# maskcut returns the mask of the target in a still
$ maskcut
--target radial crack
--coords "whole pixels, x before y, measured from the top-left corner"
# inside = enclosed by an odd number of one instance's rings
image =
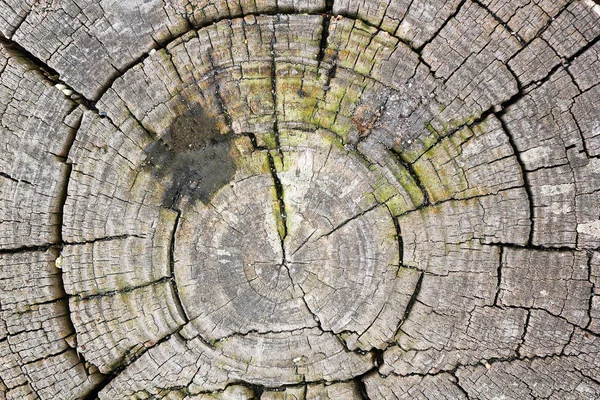
[[[331,230],[329,232],[325,233],[318,237],[315,241],[319,240],[323,237],[327,237],[339,230],[352,221],[357,219],[379,207],[383,205],[385,204],[383,204],[377,203],[365,210],[351,217],[350,217],[343,221]]]
[[[503,262],[504,252],[504,248],[503,246],[499,246],[499,260],[497,270],[497,281],[495,294],[493,303],[496,307],[498,304],[498,302],[502,280],[502,272]]]
[[[64,245],[63,231],[64,223],[64,212],[68,195],[68,190],[70,179],[72,172],[72,163],[66,162],[67,168],[67,172],[60,192],[61,196],[59,200],[60,205],[59,210],[58,236],[61,250]],[[67,320],[70,328],[75,336],[75,350],[79,358],[86,369],[86,372],[90,375],[88,363],[86,361],[84,356],[79,350],[76,340],[77,336],[77,332],[70,307],[70,301],[65,301]],[[72,129],[66,144],[65,156],[67,161],[69,159],[69,155],[73,146],[83,118],[83,112],[79,117]],[[64,273],[61,268],[61,272],[56,276],[63,293],[66,293],[64,282]],[[56,262],[58,264],[59,255]]]
[[[185,322],[187,324],[190,320],[183,306],[179,292],[176,280],[175,271],[175,250],[176,232],[179,225],[180,220],[181,216],[181,211],[177,210],[177,215],[174,222],[169,245],[169,258],[170,280],[175,296],[176,305],[180,314]]]
[[[317,56],[317,70],[319,70],[324,59],[328,43],[327,43],[329,35],[329,28],[332,16],[333,0],[326,0],[326,9],[323,18],[321,37],[319,45],[319,52]]]
[[[397,336],[400,331],[402,326],[409,316],[416,301],[421,289],[422,283],[425,273],[421,272],[412,294],[408,302],[403,315],[398,325],[395,336]]]
[[[523,179],[525,192],[526,191],[529,202],[529,207],[530,229],[527,244],[532,245],[533,243],[534,231],[535,209],[533,193],[532,194],[531,185],[521,155],[518,149],[513,136],[504,120],[500,116],[496,116],[501,125],[502,129],[507,137],[516,159]]]
[[[413,165],[418,159],[411,163],[404,159],[403,159],[402,155],[392,149],[387,149],[394,157],[397,161],[409,174],[416,184],[420,189],[423,195],[423,201],[422,205],[425,206],[432,205],[427,188],[421,180],[419,176],[416,172]]]
[[[267,151],[267,156],[269,163],[270,170],[273,179],[278,208],[276,215],[277,215],[281,218],[278,222],[278,230],[280,238],[281,243],[281,247],[283,258],[282,263],[285,264],[286,262],[286,256],[284,243],[288,233],[287,220],[287,216],[284,199],[284,192],[283,187],[279,178],[277,172],[274,159],[271,153]]]
[[[270,68],[271,76],[270,74],[271,91],[273,102],[273,131],[275,138],[276,149],[280,158],[283,160],[283,154],[281,150],[279,127],[279,120],[277,88],[277,77],[276,60],[275,45],[277,41],[276,34],[276,29],[273,25],[273,35],[270,41],[270,45],[271,63]],[[272,174],[274,170],[274,164],[271,156],[270,161],[272,168]]]
[[[178,335],[182,328],[179,329],[170,334],[167,335],[156,342],[153,345],[139,349],[137,353],[133,354],[130,358],[126,357],[123,358],[123,362],[113,370],[110,374],[106,374],[101,382],[97,384],[95,388],[85,396],[81,400],[97,400],[99,397],[99,393],[104,389],[131,365],[135,362],[144,354],[151,349],[156,347],[170,339],[174,335]]]

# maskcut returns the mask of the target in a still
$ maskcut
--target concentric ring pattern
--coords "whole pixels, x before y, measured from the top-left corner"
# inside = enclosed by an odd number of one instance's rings
[[[2,151],[0,171],[0,399],[414,399],[495,399],[499,398],[592,399],[600,398],[600,115],[600,6],[593,1],[491,0],[333,0],[120,2],[115,0],[12,3],[0,0],[0,104]]]

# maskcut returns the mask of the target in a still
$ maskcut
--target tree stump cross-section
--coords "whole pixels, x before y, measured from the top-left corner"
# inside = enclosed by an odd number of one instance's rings
[[[0,400],[17,399],[314,399],[599,399],[600,391],[600,5],[594,0],[230,0],[119,1],[115,0],[0,0]]]

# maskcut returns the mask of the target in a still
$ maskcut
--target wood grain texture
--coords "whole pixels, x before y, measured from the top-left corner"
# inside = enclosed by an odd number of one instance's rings
[[[261,399],[265,400],[372,399],[598,399],[600,395],[600,8],[593,1],[501,0],[211,0],[127,1],[105,0],[0,0],[0,399]]]

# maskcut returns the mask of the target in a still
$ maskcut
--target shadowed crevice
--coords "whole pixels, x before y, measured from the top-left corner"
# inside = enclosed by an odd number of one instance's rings
[[[496,116],[501,125],[503,131],[507,137],[514,154],[517,161],[524,184],[524,188],[527,194],[529,205],[529,212],[530,226],[527,244],[529,247],[533,244],[535,213],[534,199],[527,173],[523,160],[514,140],[513,136],[501,116]]]
[[[187,314],[183,305],[175,277],[175,250],[176,232],[179,226],[181,215],[181,211],[177,211],[177,215],[175,221],[173,225],[173,229],[171,235],[169,247],[169,259],[170,281],[173,289],[174,295],[174,299],[176,303],[177,308],[185,323],[188,323],[190,320]]]
[[[495,294],[493,303],[496,307],[498,304],[498,302],[502,280],[502,273],[504,252],[504,248],[503,246],[499,246],[499,260],[497,270],[497,281]]]

